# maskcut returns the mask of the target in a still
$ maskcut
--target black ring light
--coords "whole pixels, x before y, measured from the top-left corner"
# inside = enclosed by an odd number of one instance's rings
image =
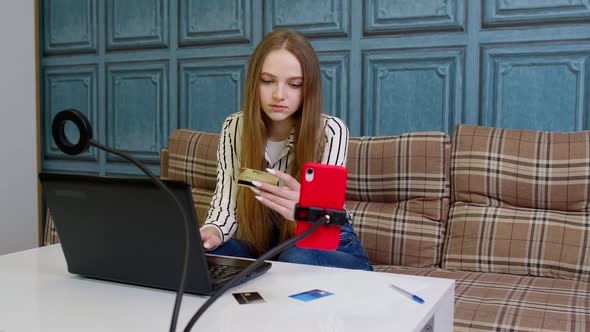
[[[87,150],[92,139],[92,127],[84,114],[77,110],[73,109],[70,109],[59,112],[54,118],[52,126],[52,135],[56,144],[60,150],[69,155],[77,155]],[[75,124],[78,129],[80,137],[78,143],[74,144],[69,141],[65,134],[65,125],[68,120]]]

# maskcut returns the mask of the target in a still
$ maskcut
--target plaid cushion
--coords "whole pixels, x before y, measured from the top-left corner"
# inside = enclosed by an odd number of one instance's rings
[[[219,134],[207,133],[183,129],[179,129],[174,131],[170,137],[168,148],[163,149],[161,167],[161,176],[169,180],[182,181],[191,185],[191,190],[198,222],[202,225],[206,217],[209,207],[211,199],[216,183],[217,149],[219,138]]]
[[[424,269],[390,266],[374,266],[375,271],[434,277],[455,279],[454,331],[590,331],[590,283],[586,282],[548,278],[476,272],[454,272],[435,269]]]
[[[443,268],[475,271],[502,272],[527,275],[548,276],[589,281],[590,277],[590,220],[589,216],[590,142],[590,132],[564,133],[552,133],[522,130],[515,130],[459,125],[456,129],[453,144],[451,168],[454,202],[450,212],[446,243],[442,264]]]
[[[351,137],[349,141],[348,159],[347,206],[354,215],[354,226],[372,262],[380,264],[391,264],[421,267],[435,266],[439,263],[445,225],[449,204],[449,165],[450,143],[449,137],[441,132],[417,132],[396,136],[370,137]]]
[[[590,131],[566,133],[503,129],[466,125],[458,125],[455,131],[451,164],[453,201],[469,202],[487,206],[507,205],[537,209],[545,209],[578,212],[588,211],[590,206]]]
[[[216,185],[217,149],[219,141],[219,134],[207,133],[183,129],[173,130],[169,140],[168,153],[168,165],[167,178],[171,180],[182,181],[187,183],[195,187],[203,189],[214,190]]]
[[[347,201],[347,207],[354,215],[353,225],[365,250],[371,262],[379,264],[388,264],[419,267],[431,267],[437,265],[440,260],[442,246],[444,235],[444,223],[438,220],[431,220],[423,214],[412,212],[404,208],[403,203],[379,203],[352,201]]]
[[[590,248],[588,236],[588,213],[569,213],[558,211],[517,208],[495,207],[485,207],[464,203],[455,203],[451,209],[443,268],[473,271],[509,273],[514,274],[555,277],[590,281]]]

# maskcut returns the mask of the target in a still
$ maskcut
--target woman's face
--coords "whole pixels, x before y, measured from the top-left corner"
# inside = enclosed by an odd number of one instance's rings
[[[303,75],[300,63],[294,55],[285,49],[281,49],[269,52],[263,62],[260,78],[260,102],[262,110],[273,122],[282,122],[289,119],[301,106],[303,95]]]

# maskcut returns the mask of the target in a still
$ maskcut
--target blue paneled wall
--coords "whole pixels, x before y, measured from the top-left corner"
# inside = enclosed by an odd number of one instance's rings
[[[109,145],[129,152],[158,172],[159,151],[174,128],[190,128],[219,133],[222,121],[227,115],[239,111],[248,57],[264,34],[280,26],[304,32],[316,49],[321,62],[325,112],[341,117],[348,125],[353,135],[392,135],[411,131],[438,130],[451,133],[457,123],[467,123],[510,128],[570,131],[590,129],[590,2],[585,0],[188,0],[42,0],[41,5],[41,56],[43,169],[47,171],[67,171],[103,174],[139,173],[121,159],[93,150],[74,158],[60,153],[50,138],[51,118],[62,109],[77,108],[86,114],[94,125],[96,138]],[[68,134],[75,140],[75,133],[70,129]]]

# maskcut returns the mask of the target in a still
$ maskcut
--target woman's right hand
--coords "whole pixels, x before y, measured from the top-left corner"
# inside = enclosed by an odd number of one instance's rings
[[[220,237],[219,236],[219,232],[213,227],[203,227],[200,231],[201,239],[203,243],[203,247],[208,251],[216,249],[221,243],[222,242]]]

